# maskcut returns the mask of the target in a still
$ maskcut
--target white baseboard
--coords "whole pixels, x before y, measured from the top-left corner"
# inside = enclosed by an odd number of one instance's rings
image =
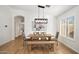
[[[1,43],[0,42],[0,46],[1,46],[11,41],[11,39],[5,41]]]

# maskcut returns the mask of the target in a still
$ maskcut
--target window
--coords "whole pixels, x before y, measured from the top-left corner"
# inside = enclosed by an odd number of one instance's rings
[[[74,38],[74,16],[72,17],[68,17],[68,36],[72,38]]]
[[[71,37],[69,38],[74,38],[74,16],[70,16],[65,19],[60,20],[60,33],[62,36]]]
[[[65,21],[64,18],[61,22],[61,35],[65,36]]]

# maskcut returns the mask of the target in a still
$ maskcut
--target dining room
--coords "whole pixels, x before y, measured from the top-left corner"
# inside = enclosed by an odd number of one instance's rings
[[[79,52],[78,45],[78,39],[76,38],[79,38],[77,35],[78,35],[78,23],[74,23],[78,21],[78,15],[77,13],[79,12],[78,9],[79,11],[79,6],[73,5],[64,5],[66,6],[62,5],[14,5],[16,6],[12,5],[8,5],[10,6],[0,6],[0,12],[2,13],[0,17],[1,19],[1,23],[0,21],[1,26],[0,29],[1,27],[0,33],[1,31],[0,36],[0,53],[9,54],[9,53],[12,54],[77,54]],[[5,18],[6,20],[6,21],[4,20]]]

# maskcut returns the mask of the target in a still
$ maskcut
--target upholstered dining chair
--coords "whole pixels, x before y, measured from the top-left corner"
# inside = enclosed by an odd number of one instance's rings
[[[57,41],[57,46],[58,44],[58,42],[59,32],[56,32],[56,36],[55,37]]]
[[[56,34],[55,38],[58,39],[59,35],[59,32],[56,32]]]
[[[46,32],[41,32],[41,36],[42,34],[44,37],[45,33]]]
[[[51,37],[51,40],[53,40],[57,41],[57,46],[58,44],[58,42],[59,32],[56,32],[56,33],[55,37]]]

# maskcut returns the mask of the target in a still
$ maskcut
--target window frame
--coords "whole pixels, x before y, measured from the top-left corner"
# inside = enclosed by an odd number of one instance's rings
[[[73,25],[74,27],[73,32],[74,30],[73,38],[69,36],[68,35],[68,31],[67,33],[69,22],[68,21],[68,17],[66,18],[61,19],[60,21],[60,36],[67,37],[65,38],[72,39],[72,41],[75,37],[75,20],[75,16],[68,16],[70,17],[74,17],[73,19],[74,21]],[[61,29],[63,19],[65,22],[65,27],[64,28],[65,34],[64,36],[61,32],[62,32]],[[67,20],[67,24],[66,22]],[[67,25],[67,29],[66,27]]]

